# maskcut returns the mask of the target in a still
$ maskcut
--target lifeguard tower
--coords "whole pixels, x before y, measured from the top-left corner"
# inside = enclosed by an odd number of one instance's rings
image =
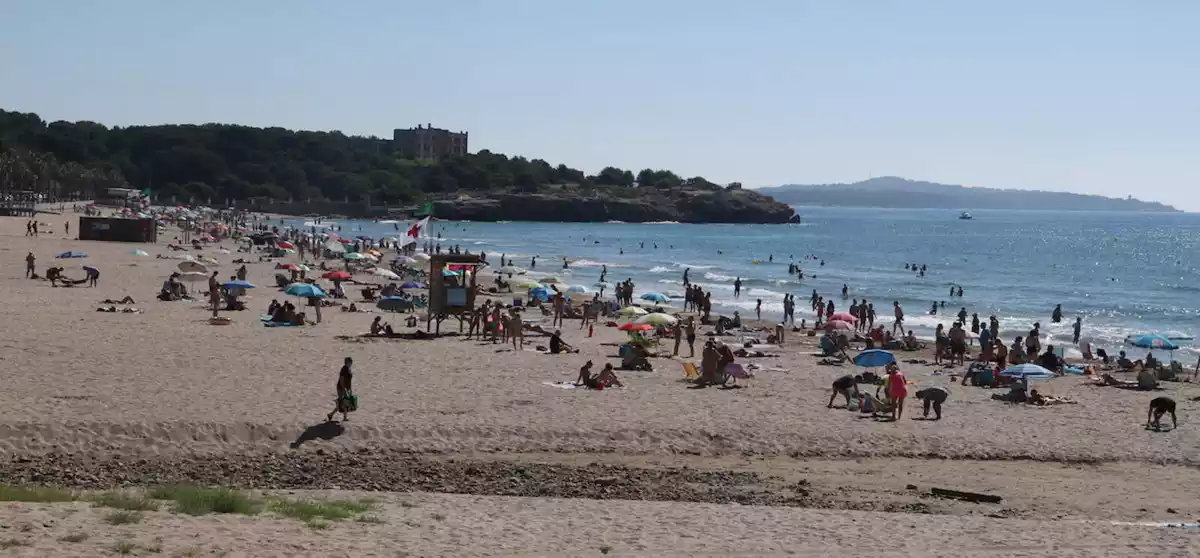
[[[452,315],[458,319],[460,333],[463,328],[464,321],[469,320],[475,307],[477,269],[488,264],[475,254],[437,254],[431,256],[428,281],[429,299],[426,331],[430,330],[430,323],[434,321],[434,333],[439,335],[441,322]]]

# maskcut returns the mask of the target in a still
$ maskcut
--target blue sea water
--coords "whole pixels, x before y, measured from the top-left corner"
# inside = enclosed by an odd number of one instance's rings
[[[442,249],[455,245],[472,252],[485,251],[494,262],[502,253],[529,269],[531,255],[539,256],[534,276],[555,274],[572,284],[591,286],[599,280],[601,265],[607,264],[609,283],[632,278],[639,293],[653,291],[681,295],[683,269],[691,268],[689,279],[712,291],[715,309],[752,315],[757,299],[762,299],[764,318],[781,316],[784,293],[797,296],[797,318],[813,319],[807,302],[813,289],[844,311],[852,301],[841,299],[842,284],[848,285],[851,299],[869,299],[884,323],[890,324],[891,301],[899,301],[907,314],[906,325],[927,337],[939,322],[948,326],[961,306],[981,317],[998,316],[1005,340],[1025,334],[1036,320],[1054,344],[1069,344],[1074,317],[1083,316],[1083,339],[1111,349],[1120,347],[1127,334],[1161,331],[1189,337],[1200,331],[1200,215],[1029,211],[975,211],[973,220],[960,220],[955,211],[796,207],[803,219],[802,224],[770,225],[575,223],[485,223],[435,221],[430,233],[441,236]],[[400,237],[407,226],[345,220],[342,234]],[[790,260],[799,264],[807,277],[802,281],[787,273]],[[1064,323],[1049,323],[1054,304],[1063,304]],[[925,278],[904,269],[905,262],[928,266]],[[740,276],[745,284],[741,298],[734,298],[732,282]],[[1192,341],[1178,341],[1186,348],[1176,358],[1197,354]],[[927,314],[933,301],[947,302],[935,317]],[[948,296],[952,283],[963,287],[963,298]],[[563,257],[571,261],[569,273],[561,270]]]

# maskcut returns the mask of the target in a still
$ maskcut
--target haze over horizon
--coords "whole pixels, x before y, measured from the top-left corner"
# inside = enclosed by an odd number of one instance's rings
[[[746,9],[709,0],[566,5],[542,0],[501,3],[473,0],[444,5],[370,0],[344,5],[218,0],[197,6],[136,0],[108,3],[12,1],[0,8],[0,71],[7,77],[0,108],[37,113],[47,120],[90,120],[113,126],[216,122],[320,130],[389,137],[392,129],[425,124],[470,132],[470,148],[543,159],[595,172],[606,166],[662,169],[750,187],[851,182],[884,175],[976,187],[1065,191],[1160,201],[1188,211],[1200,211],[1200,200],[1186,194],[1200,183],[1200,169],[1190,163],[1200,147],[1200,81],[1189,63],[1200,58],[1192,24],[1200,18],[1200,5],[1176,0],[1146,5],[1101,5],[1075,0],[1047,4],[1021,0],[998,6],[877,1],[856,4],[765,1]]]

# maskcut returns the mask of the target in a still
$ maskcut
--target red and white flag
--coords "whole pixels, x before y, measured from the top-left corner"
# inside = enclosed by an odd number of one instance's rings
[[[416,223],[407,231],[407,236],[414,238],[418,238],[422,230],[423,230],[427,227],[430,220],[430,217],[427,216]]]

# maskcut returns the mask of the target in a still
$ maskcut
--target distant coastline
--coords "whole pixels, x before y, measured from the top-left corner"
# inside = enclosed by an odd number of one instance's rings
[[[1162,203],[1128,198],[1122,199],[1093,195],[1059,192],[980,188],[915,181],[897,177],[880,177],[850,184],[790,185],[759,188],[759,192],[786,204],[811,206],[973,210],[992,209],[1016,210],[1095,211],[1113,211],[1167,213],[1182,212],[1176,208]]]

